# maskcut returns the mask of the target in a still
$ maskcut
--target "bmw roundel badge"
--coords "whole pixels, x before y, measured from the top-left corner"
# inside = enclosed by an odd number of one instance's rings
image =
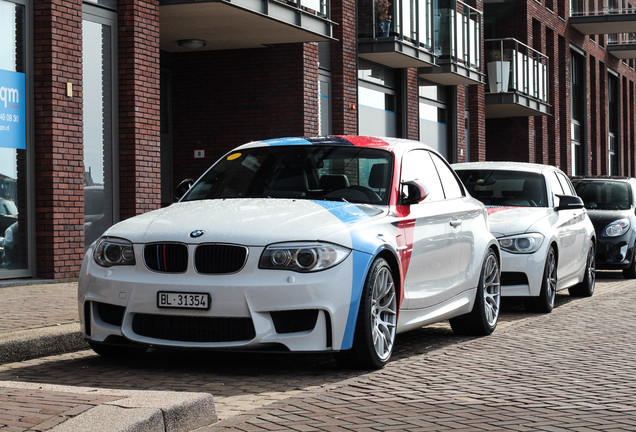
[[[196,230],[190,233],[190,237],[195,238],[197,238],[201,236],[205,233],[203,230]]]

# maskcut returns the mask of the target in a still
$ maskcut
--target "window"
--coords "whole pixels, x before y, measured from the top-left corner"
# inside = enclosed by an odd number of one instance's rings
[[[415,150],[406,154],[403,158],[401,181],[403,182],[407,181],[418,180],[422,182],[426,187],[428,191],[428,195],[424,202],[438,201],[444,199],[444,192],[437,170],[429,152],[424,150]]]
[[[446,87],[433,85],[422,82],[419,87],[419,140],[435,149],[445,157],[448,157],[448,112],[446,103],[447,93]]]
[[[464,197],[463,189],[451,169],[437,154],[430,153],[442,183],[446,199],[452,199]]]
[[[571,68],[571,155],[572,175],[580,175],[584,174],[585,168],[584,149],[585,135],[586,92],[585,85],[585,57],[582,56],[572,51],[570,64]]]
[[[551,189],[552,194],[554,199],[556,200],[555,195],[564,195],[565,193],[561,184],[561,183],[557,177],[556,173],[552,173],[549,177]]]
[[[364,135],[398,137],[397,118],[397,79],[393,70],[374,65],[368,62],[360,61],[358,75],[359,123],[359,134]]]
[[[30,14],[30,2],[23,0],[0,0],[0,58],[0,86],[6,91],[2,94],[6,103],[0,104],[0,202],[3,210],[0,215],[0,234],[4,248],[0,252],[0,278],[32,276],[30,260],[32,238],[29,232],[29,207],[30,200],[29,161],[31,133],[28,115],[31,95],[28,94],[30,77],[29,64],[31,56],[29,41],[30,25],[27,18]]]
[[[85,214],[84,222],[85,234],[85,246],[87,247],[115,222],[118,211],[116,198],[117,184],[117,165],[116,161],[117,147],[116,129],[117,125],[116,74],[114,68],[116,61],[116,13],[88,5],[83,5],[83,103],[84,163],[85,173],[84,178]],[[96,207],[92,201],[97,199],[104,201],[100,213],[92,213]]]

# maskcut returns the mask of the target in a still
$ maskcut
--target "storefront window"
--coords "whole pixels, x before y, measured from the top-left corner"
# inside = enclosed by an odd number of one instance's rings
[[[435,149],[448,159],[448,123],[447,118],[448,112],[446,103],[447,95],[446,87],[434,85],[427,83],[420,83],[419,90],[419,140]]]
[[[30,275],[28,254],[29,246],[27,212],[28,165],[27,150],[30,133],[27,126],[28,101],[27,86],[27,57],[26,4],[21,1],[0,0],[0,67],[0,278],[6,278]]]
[[[84,198],[85,202],[84,213],[85,242],[86,248],[114,223],[115,212],[115,190],[114,159],[116,144],[116,129],[115,76],[113,69],[115,50],[115,30],[114,26],[116,14],[85,5],[83,25],[83,98],[84,168]]]
[[[397,93],[396,89],[397,81],[395,71],[366,62],[360,61],[358,75],[359,125],[359,134],[364,135],[397,137],[398,130],[397,125]]]

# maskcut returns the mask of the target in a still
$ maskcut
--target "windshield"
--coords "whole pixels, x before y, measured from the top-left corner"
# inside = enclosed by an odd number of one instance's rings
[[[621,182],[607,182],[595,181],[591,182],[575,181],[574,185],[577,193],[584,202],[587,209],[614,210],[628,210],[631,202],[629,188],[628,184]]]
[[[385,150],[348,146],[269,146],[265,147],[246,148],[230,154],[218,162],[191,188],[181,201],[232,198],[286,198],[320,200],[330,200],[374,204],[387,204],[389,198],[393,155]]]
[[[547,201],[545,181],[543,176],[536,173],[499,170],[458,170],[457,173],[471,195],[486,205],[495,206],[540,207],[547,207]]]

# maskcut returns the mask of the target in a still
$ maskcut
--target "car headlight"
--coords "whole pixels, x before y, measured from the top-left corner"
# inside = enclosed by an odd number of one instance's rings
[[[104,267],[110,267],[116,265],[134,265],[135,262],[133,246],[131,242],[123,239],[106,237],[98,240],[95,246],[94,257],[97,264]]]
[[[350,253],[350,249],[330,243],[294,243],[276,244],[268,246],[262,254],[259,263],[259,268],[264,269],[273,269],[288,270],[305,273],[324,270],[335,266],[344,260]]]
[[[501,238],[498,239],[501,249],[511,253],[524,254],[534,253],[540,248],[544,240],[544,236],[538,233],[531,233]]]
[[[604,230],[604,235],[608,237],[617,237],[622,235],[626,233],[630,228],[630,223],[628,218],[617,220],[607,225]]]

